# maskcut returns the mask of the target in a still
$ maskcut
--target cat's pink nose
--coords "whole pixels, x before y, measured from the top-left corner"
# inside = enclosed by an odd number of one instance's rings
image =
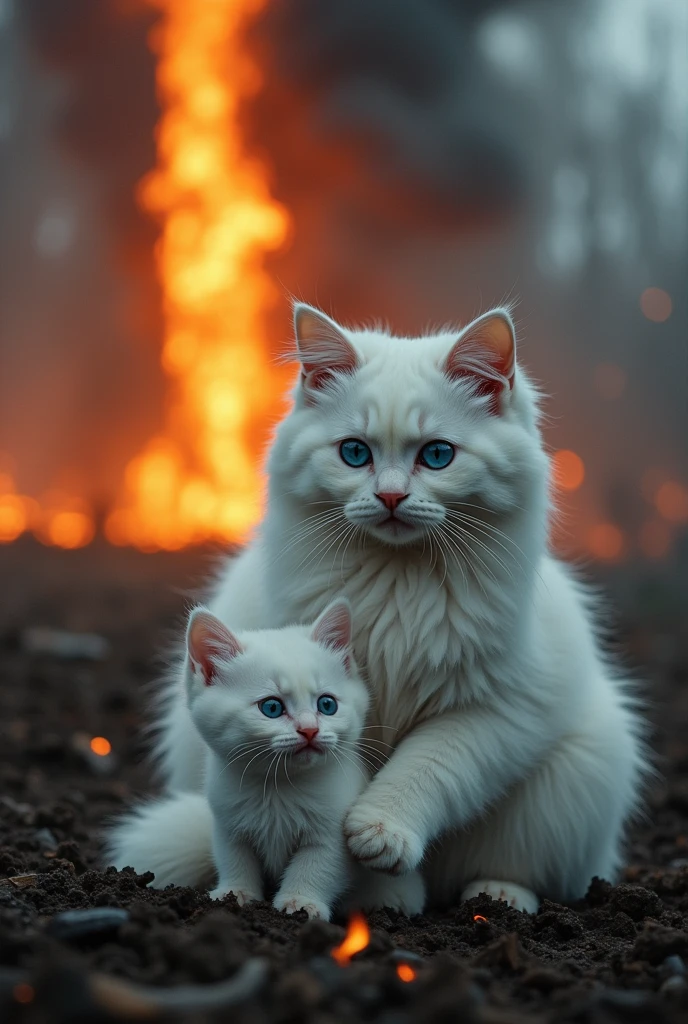
[[[376,496],[387,508],[391,513],[395,510],[399,504],[409,496],[407,493],[395,491],[384,491],[376,494]]]
[[[311,743],[313,739],[318,735],[319,729],[318,727],[302,727],[297,730],[299,734],[305,737],[308,743]]]

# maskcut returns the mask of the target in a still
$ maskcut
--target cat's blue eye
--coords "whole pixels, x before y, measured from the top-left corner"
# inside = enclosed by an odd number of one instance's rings
[[[351,467],[358,468],[365,466],[372,461],[372,454],[370,448],[363,442],[357,439],[349,439],[342,442],[339,449],[342,460]]]
[[[455,447],[448,442],[436,440],[428,443],[420,450],[419,457],[421,464],[432,470],[440,470],[447,467],[452,461],[455,454]]]
[[[335,714],[338,709],[338,704],[335,698],[329,695],[323,695],[318,698],[317,705],[318,711],[325,715],[331,716]]]
[[[269,698],[259,703],[259,709],[266,717],[275,719],[284,714],[285,708],[282,702],[275,698]]]

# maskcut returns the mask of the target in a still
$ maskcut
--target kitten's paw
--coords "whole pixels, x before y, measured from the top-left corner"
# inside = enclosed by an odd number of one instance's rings
[[[307,895],[291,894],[284,894],[278,893],[273,901],[273,907],[279,911],[283,911],[290,915],[301,911],[305,911],[309,919],[321,919],[327,921],[330,919],[330,910],[328,906],[321,902]]]
[[[344,830],[350,853],[357,861],[377,871],[382,871],[394,874],[403,874],[412,870],[419,864],[424,852],[420,838],[405,825],[375,807],[360,805],[353,808],[346,819]]]
[[[507,902],[512,908],[531,913],[536,913],[539,907],[540,902],[537,896],[530,890],[515,883],[490,880],[478,880],[468,885],[461,895],[462,902],[481,894],[486,894],[495,900],[501,900]]]
[[[234,895],[239,906],[243,906],[249,903],[261,900],[263,896],[241,888],[223,885],[221,885],[210,891],[208,895],[213,900],[221,900],[230,893]]]

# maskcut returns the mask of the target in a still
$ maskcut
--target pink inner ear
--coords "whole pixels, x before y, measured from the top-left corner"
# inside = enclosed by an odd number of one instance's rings
[[[504,312],[485,314],[467,327],[448,354],[443,366],[444,372],[452,379],[473,379],[478,394],[491,396],[494,401],[492,411],[497,412],[500,394],[507,388],[513,388],[515,369],[515,340],[512,322]]]
[[[192,615],[187,635],[187,648],[192,664],[200,668],[206,685],[213,685],[216,670],[215,664],[218,660],[226,662],[230,661],[244,650],[238,640],[217,617],[206,611],[197,611]]]
[[[339,601],[327,608],[314,625],[312,635],[313,640],[327,647],[340,651],[346,651],[350,648],[352,633],[352,623],[350,607],[347,602]]]
[[[358,365],[358,357],[353,347],[334,322],[324,315],[308,306],[296,305],[294,318],[297,343],[303,370],[302,381],[305,387],[316,390],[322,389],[335,373],[353,373]]]

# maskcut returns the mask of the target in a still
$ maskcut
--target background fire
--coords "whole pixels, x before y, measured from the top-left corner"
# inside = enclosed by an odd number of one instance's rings
[[[31,531],[44,543],[79,548],[98,536],[150,550],[215,539],[242,540],[260,515],[262,484],[258,464],[271,424],[279,416],[289,376],[275,360],[289,336],[287,293],[311,298],[345,319],[383,317],[399,331],[417,331],[433,321],[460,320],[513,292],[520,294],[524,360],[548,386],[553,478],[568,511],[556,528],[557,544],[610,564],[674,566],[686,557],[688,507],[686,376],[687,166],[685,54],[688,14],[682,0],[634,0],[632,17],[624,0],[554,7],[535,2],[409,0],[390,13],[366,0],[213,1],[199,6],[180,0],[28,0],[0,6],[0,45],[9,81],[0,134],[11,156],[4,171],[0,346],[0,541]]]

